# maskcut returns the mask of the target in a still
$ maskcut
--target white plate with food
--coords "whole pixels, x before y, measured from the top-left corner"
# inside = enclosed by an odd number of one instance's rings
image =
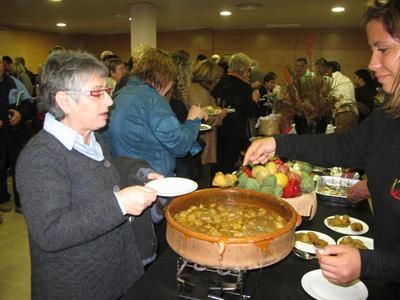
[[[373,250],[374,248],[374,240],[371,238],[360,236],[343,236],[337,240],[337,244],[340,245],[342,244],[352,246],[361,249],[366,249]]]
[[[317,248],[324,248],[324,245],[334,245],[336,244],[335,240],[328,235],[325,234],[317,231],[304,230],[300,230],[295,232],[296,238],[294,247],[302,251],[309,253],[315,254]],[[315,235],[319,240],[314,240]],[[321,243],[320,239],[321,240],[323,241],[321,245]],[[317,246],[320,245],[319,247]]]
[[[364,222],[358,219],[344,215],[337,215],[335,216],[330,216],[326,218],[325,217],[324,223],[328,228],[336,232],[346,235],[360,235],[364,234],[369,231],[369,226]],[[338,224],[339,225],[334,225],[334,221],[340,222]],[[340,225],[341,220],[342,221],[343,221],[342,225]],[[348,221],[345,220],[345,218],[348,218]]]
[[[147,183],[146,186],[153,189],[157,191],[157,195],[167,197],[173,197],[186,194],[194,191],[198,188],[198,184],[194,181],[186,178],[176,177],[168,177],[164,178],[153,180]]]
[[[200,124],[199,132],[200,131],[206,131],[211,130],[212,127],[210,125],[206,124]]]
[[[362,300],[367,299],[368,295],[368,290],[363,281],[357,280],[351,284],[343,285],[339,285],[332,283],[325,278],[322,273],[322,269],[318,269],[309,272],[304,275],[301,280],[302,287],[309,295],[318,300]]]

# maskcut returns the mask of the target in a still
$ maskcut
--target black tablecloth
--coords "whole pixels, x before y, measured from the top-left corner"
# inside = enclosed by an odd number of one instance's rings
[[[303,289],[301,285],[301,279],[304,274],[312,270],[319,269],[318,261],[315,259],[309,261],[299,258],[291,252],[286,258],[275,264],[259,270],[248,271],[248,278],[246,282],[245,293],[251,295],[253,299],[312,299]],[[176,277],[178,257],[169,247],[153,264],[145,273],[141,279],[135,283],[122,300],[143,299],[178,299],[178,294]],[[296,230],[313,230],[328,234],[335,240],[344,235],[335,232],[326,227],[323,222],[326,217],[337,214],[341,215],[346,214],[359,219],[365,222],[369,225],[369,230],[364,236],[373,238],[374,234],[373,218],[369,208],[368,203],[365,201],[354,207],[339,207],[329,206],[323,203],[318,203],[317,215],[311,220],[305,220]],[[397,299],[394,295],[394,289],[384,286],[379,282],[368,280],[363,280],[368,289],[369,295],[368,299]]]

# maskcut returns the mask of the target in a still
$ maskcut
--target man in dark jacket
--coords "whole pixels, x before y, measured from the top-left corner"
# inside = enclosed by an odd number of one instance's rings
[[[21,133],[23,129],[22,123],[31,116],[32,103],[30,101],[30,95],[22,83],[10,75],[6,74],[2,58],[0,55],[0,211],[7,212],[11,211],[10,201],[10,195],[7,190],[7,174],[9,169],[13,179],[14,193],[14,197],[17,211],[20,211],[20,207],[19,198],[15,188],[14,169],[17,158],[22,148],[23,144]]]

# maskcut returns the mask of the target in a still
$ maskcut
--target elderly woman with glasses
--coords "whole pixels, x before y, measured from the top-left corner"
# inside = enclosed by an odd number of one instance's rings
[[[106,125],[109,108],[113,102],[105,88],[108,69],[95,58],[87,53],[64,51],[58,51],[49,56],[43,68],[40,87],[41,99],[45,102],[48,112],[45,119],[43,129],[29,142],[20,155],[17,166],[17,185],[20,195],[29,234],[32,272],[32,299],[44,300],[49,299],[117,299],[143,274],[143,266],[139,256],[131,225],[128,220],[130,215],[138,215],[156,200],[156,191],[144,187],[132,186],[123,189],[119,188],[120,180],[117,170],[110,161],[110,155],[100,136],[93,132]]]

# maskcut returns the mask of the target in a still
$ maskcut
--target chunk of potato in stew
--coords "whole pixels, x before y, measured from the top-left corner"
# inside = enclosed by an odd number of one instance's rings
[[[263,208],[238,204],[234,205],[218,204],[213,203],[208,205],[201,204],[192,206],[188,209],[175,214],[173,217],[177,223],[191,230],[215,237],[223,237],[236,238],[245,237],[269,233],[276,230],[284,227],[288,222],[274,211],[267,210]]]

